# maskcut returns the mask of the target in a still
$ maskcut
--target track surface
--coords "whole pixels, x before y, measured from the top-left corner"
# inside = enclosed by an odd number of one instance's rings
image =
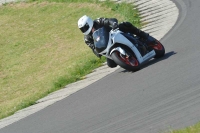
[[[107,76],[95,83],[75,93],[61,101],[21,120],[2,129],[0,129],[0,133],[115,133],[149,133],[153,133],[180,128],[194,124],[200,121],[200,50],[200,46],[199,42],[200,36],[200,13],[199,9],[200,5],[200,0],[178,0],[175,2],[180,10],[180,16],[176,25],[161,41],[164,45],[166,49],[166,55],[163,59],[150,61],[139,71],[134,73],[119,69],[115,72]]]

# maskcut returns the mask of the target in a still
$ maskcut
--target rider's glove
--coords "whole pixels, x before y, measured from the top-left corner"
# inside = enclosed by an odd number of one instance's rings
[[[114,30],[118,28],[118,25],[115,21],[112,25],[112,29]]]
[[[93,43],[87,43],[87,44],[93,51],[95,48],[95,47]]]

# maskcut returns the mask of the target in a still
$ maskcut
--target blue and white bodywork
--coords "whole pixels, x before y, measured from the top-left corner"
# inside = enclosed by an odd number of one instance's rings
[[[122,55],[126,55],[126,51],[123,48],[123,46],[128,47],[135,55],[139,63],[141,64],[146,61],[152,58],[156,55],[155,50],[152,50],[148,52],[144,55],[141,54],[137,47],[139,45],[136,37],[127,33],[125,33],[119,30],[119,29],[108,31],[107,32],[104,27],[97,30],[93,33],[93,37],[96,50],[99,54],[106,57],[110,59],[112,59],[111,54],[115,51],[119,51]]]

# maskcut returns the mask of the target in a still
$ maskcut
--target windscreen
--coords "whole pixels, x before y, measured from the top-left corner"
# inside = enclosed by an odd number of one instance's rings
[[[108,44],[109,36],[109,32],[105,29],[107,28],[104,27],[100,28],[93,33],[94,44],[97,52],[99,53],[106,49]]]

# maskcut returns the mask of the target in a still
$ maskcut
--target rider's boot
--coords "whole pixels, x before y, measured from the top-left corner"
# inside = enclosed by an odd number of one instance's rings
[[[156,41],[156,39],[151,36],[147,33],[139,29],[135,30],[137,32],[135,34],[141,38],[148,44],[155,43]],[[135,28],[134,27],[134,29],[135,29]]]
[[[129,22],[122,22],[121,24],[120,22],[119,28],[123,30],[132,34],[134,34],[143,39],[147,44],[151,43],[155,43],[156,39],[155,41],[155,38],[152,37],[147,33],[141,30],[134,26]]]

